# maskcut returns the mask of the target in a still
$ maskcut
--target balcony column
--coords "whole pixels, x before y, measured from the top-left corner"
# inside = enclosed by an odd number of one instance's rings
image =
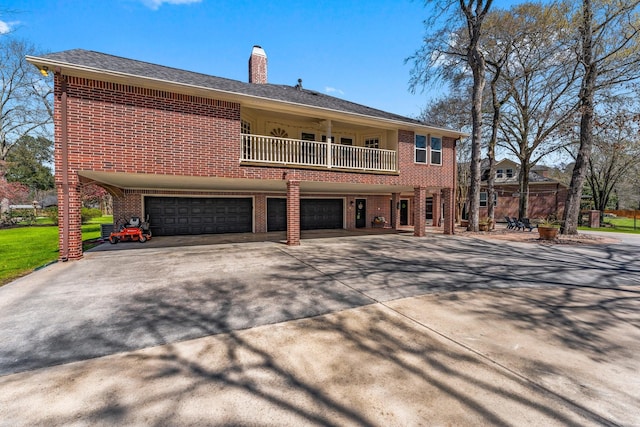
[[[391,214],[392,218],[391,219],[392,223],[391,225],[394,230],[398,230],[400,226],[400,201],[401,193],[392,193],[392,210]]]
[[[287,183],[287,245],[294,246],[300,245],[300,181],[294,180],[289,180]]]
[[[444,234],[454,234],[454,202],[455,204],[454,195],[454,188],[445,188],[443,191],[444,213]]]
[[[424,237],[426,233],[425,227],[426,227],[426,187],[414,187],[414,236],[419,237]]]
[[[440,213],[441,207],[441,195],[440,190],[432,194],[433,199],[432,208],[433,227],[440,227],[441,211]]]
[[[332,167],[332,124],[331,120],[327,120],[327,167],[330,168]]]

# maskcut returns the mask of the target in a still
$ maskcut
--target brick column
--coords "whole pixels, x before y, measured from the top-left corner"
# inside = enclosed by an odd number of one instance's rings
[[[425,229],[426,225],[426,187],[415,187],[414,190],[414,236],[419,237],[424,237],[426,233]]]
[[[399,206],[401,193],[392,193],[392,213],[391,211],[392,220],[391,227],[396,230],[400,228],[400,213]]]
[[[444,234],[454,234],[454,220],[455,222],[454,213],[454,190],[451,188],[447,188],[443,190],[444,212],[444,218],[443,222],[444,228]]]
[[[300,245],[300,181],[292,180],[287,181],[287,245],[294,246]]]
[[[267,225],[266,202],[266,196],[262,194],[259,194],[254,196],[254,233],[263,233],[267,232]]]
[[[432,208],[433,227],[438,227],[442,224],[440,224],[441,215],[440,211],[441,207],[441,200],[440,191],[439,191],[432,194],[433,199]]]
[[[69,173],[69,183],[65,191],[64,185],[58,185],[58,196],[59,228],[59,259],[63,261],[78,259],[82,258],[83,254],[82,249],[82,234],[81,209],[82,205],[80,187],[77,174]],[[69,201],[68,212],[68,218],[65,222],[64,216],[66,211],[65,204],[67,200]],[[68,229],[65,229],[65,224],[68,224]]]

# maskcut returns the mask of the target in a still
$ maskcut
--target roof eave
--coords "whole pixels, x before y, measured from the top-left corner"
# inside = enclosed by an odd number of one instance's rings
[[[166,90],[167,85],[179,91],[202,96],[205,93],[218,99],[226,101],[235,102],[248,106],[263,106],[268,103],[271,107],[276,106],[275,110],[286,111],[303,111],[308,114],[317,113],[337,117],[348,117],[357,122],[372,124],[385,124],[390,127],[435,134],[456,139],[467,137],[468,134],[448,129],[391,119],[309,105],[223,90],[202,86],[149,77],[115,71],[107,70],[39,57],[27,55],[25,60],[41,70],[45,67],[50,71],[58,70],[65,74],[80,77],[89,77],[108,76],[117,81],[125,82],[129,84],[133,81],[144,87]]]

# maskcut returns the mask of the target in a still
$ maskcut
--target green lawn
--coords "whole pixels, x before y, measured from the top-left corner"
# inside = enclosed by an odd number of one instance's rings
[[[14,279],[31,272],[40,267],[58,259],[58,226],[34,226],[20,227],[0,230],[0,286]],[[100,237],[100,223],[112,223],[112,216],[104,216],[95,218],[90,222],[82,226],[83,241],[90,241]]]
[[[637,217],[635,221],[635,229],[634,226],[634,219],[632,218],[617,217],[615,218],[608,217],[604,219],[603,224],[605,226],[597,229],[593,229],[588,227],[580,227],[580,229],[585,230],[594,230],[606,232],[620,232],[636,234],[640,234],[640,217]]]

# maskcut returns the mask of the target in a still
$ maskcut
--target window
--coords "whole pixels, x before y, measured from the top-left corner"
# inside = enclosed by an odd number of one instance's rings
[[[480,192],[480,207],[487,207],[488,192]],[[497,193],[494,192],[493,203],[493,207],[497,206]]]
[[[368,148],[379,148],[379,138],[365,138],[364,143],[365,147]]]
[[[499,179],[504,177],[504,170],[502,169],[497,169],[496,172],[496,178]]]
[[[353,144],[353,139],[351,138],[340,138],[340,144],[343,145],[347,145],[352,146]]]
[[[302,132],[301,135],[301,139],[307,141],[315,141],[315,134]]]
[[[243,159],[251,159],[251,138],[248,136],[242,136],[243,155]],[[251,134],[251,123],[245,120],[241,120],[241,132],[243,135],[247,135]]]
[[[251,134],[251,124],[250,122],[245,120],[241,120],[241,133],[246,134]]]
[[[514,175],[513,170],[514,169],[506,169],[506,177],[509,178],[513,178]]]
[[[430,150],[431,164],[438,165],[442,165],[442,139],[438,137],[431,137],[430,142]]]
[[[427,163],[427,157],[426,136],[422,135],[417,135],[416,133],[415,138],[415,163]]]

